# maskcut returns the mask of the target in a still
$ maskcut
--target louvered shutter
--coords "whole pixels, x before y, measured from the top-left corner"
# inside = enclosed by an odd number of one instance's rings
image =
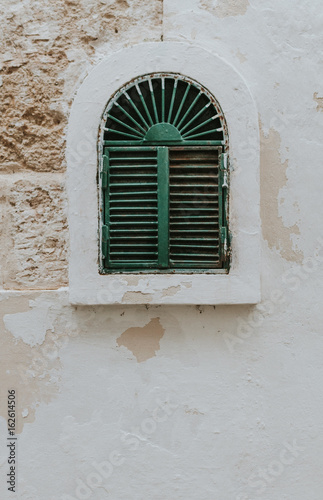
[[[102,230],[102,250],[105,268],[123,270],[154,268],[158,267],[158,183],[157,160],[157,147],[136,147],[134,148],[105,148],[103,161],[102,186],[104,194],[103,199],[104,223]]]
[[[159,270],[168,270],[220,269],[225,267],[226,242],[227,238],[226,227],[226,168],[221,147],[180,147],[155,146],[150,147],[106,147],[103,162],[102,178],[104,223],[102,229],[102,251],[105,269],[123,271],[152,269]]]
[[[199,269],[218,268],[222,267],[221,256],[222,200],[222,184],[219,180],[220,175],[219,161],[221,157],[221,148],[213,147],[170,147],[169,160],[170,218],[170,229],[169,252],[171,268],[194,268]]]

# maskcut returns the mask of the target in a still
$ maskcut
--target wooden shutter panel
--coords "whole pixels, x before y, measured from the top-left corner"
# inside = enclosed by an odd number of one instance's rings
[[[134,147],[128,148],[112,147],[104,149],[104,161],[102,177],[104,221],[102,235],[104,265],[105,269],[126,270],[132,270],[154,268],[158,267],[158,190],[157,167],[157,147]]]
[[[221,257],[222,215],[222,185],[219,181],[221,148],[217,147],[170,147],[169,158],[170,219],[170,268],[205,269],[222,268]]]
[[[226,211],[227,189],[226,157],[222,152],[222,148],[217,146],[183,147],[153,146],[149,147],[105,147],[101,177],[101,184],[103,191],[103,202],[104,222],[102,228],[102,252],[105,270],[125,271],[150,269],[191,270],[226,269],[227,236]]]

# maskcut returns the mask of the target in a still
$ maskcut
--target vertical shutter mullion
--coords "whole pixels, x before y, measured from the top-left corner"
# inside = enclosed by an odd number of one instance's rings
[[[160,268],[169,268],[169,156],[167,147],[157,147],[158,173],[158,264]]]

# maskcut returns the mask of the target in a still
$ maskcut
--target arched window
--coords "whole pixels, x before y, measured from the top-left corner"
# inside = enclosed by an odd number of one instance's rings
[[[161,73],[139,77],[123,87],[111,98],[104,113],[101,130],[101,258],[101,272],[193,272],[229,272],[228,217],[228,140],[227,127],[220,105],[210,93],[198,83],[182,75]]]
[[[257,303],[260,299],[260,242],[261,228],[259,212],[259,129],[257,108],[244,79],[225,59],[198,46],[181,42],[146,42],[111,54],[94,67],[78,89],[70,113],[66,147],[70,243],[69,276],[69,297],[72,304],[230,304]],[[232,237],[228,243],[228,228]]]

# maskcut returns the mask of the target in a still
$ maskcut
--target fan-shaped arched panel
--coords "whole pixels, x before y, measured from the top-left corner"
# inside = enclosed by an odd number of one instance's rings
[[[109,102],[103,115],[103,138],[106,144],[171,144],[227,144],[227,128],[220,105],[212,95],[198,83],[184,76],[173,74],[163,74],[159,73],[144,76],[137,78],[120,89]]]

